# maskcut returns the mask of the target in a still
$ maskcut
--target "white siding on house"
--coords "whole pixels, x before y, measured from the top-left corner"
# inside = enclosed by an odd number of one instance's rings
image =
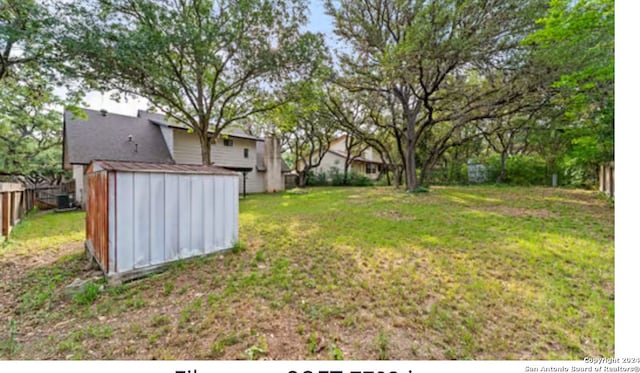
[[[246,189],[247,193],[258,193],[265,192],[265,173],[260,171],[256,171],[256,140],[244,139],[240,138],[230,137],[229,139],[233,141],[233,146],[224,146],[222,139],[212,145],[211,158],[215,165],[226,167],[241,167],[252,168],[253,170],[247,174],[247,184]],[[173,143],[174,147],[174,151],[173,155],[176,163],[191,164],[201,164],[200,144],[196,135],[182,130],[174,130]],[[242,176],[240,176],[239,193],[243,192]],[[248,158],[244,158],[244,148],[248,149]]]
[[[366,173],[366,163],[355,159],[351,164],[349,170],[351,172],[359,173],[366,176],[371,179],[377,179],[379,175],[377,163],[375,166],[376,172],[374,173]],[[324,158],[320,167],[327,172],[335,163],[335,158],[341,159],[339,169],[341,173],[344,169],[344,163],[347,159],[330,153],[327,154],[333,156],[326,160]],[[367,147],[364,151],[359,154],[359,158],[362,158],[368,161],[377,162],[382,162],[380,155],[372,147]],[[346,137],[343,136],[334,141],[331,145],[329,149],[346,154]]]
[[[247,178],[246,193],[260,193],[265,192],[265,172],[255,171],[256,170],[247,173]],[[243,182],[242,175],[241,173],[239,187],[240,188],[239,193],[243,193]]]
[[[85,205],[86,198],[85,183],[84,184],[85,175],[84,174],[86,167],[85,165],[73,165],[73,176],[75,183],[75,194],[74,199],[78,202],[83,206]]]
[[[322,160],[320,164],[313,172],[324,172],[328,174],[332,168],[337,168],[340,173],[342,173],[344,169],[345,158],[337,155],[333,153],[328,152]],[[366,174],[365,162],[354,160],[349,167],[349,171],[364,174],[372,178],[376,178],[378,174],[377,172],[374,174]],[[373,157],[375,161],[376,157]]]
[[[190,134],[183,130],[174,130],[173,142],[174,146],[174,152],[173,156],[176,163],[183,164],[202,164],[202,159],[200,149],[200,144],[195,134]]]
[[[378,153],[372,147],[368,147],[359,155],[366,160],[378,162],[382,162],[382,160]],[[335,151],[342,152],[345,154],[347,150],[346,145],[346,137],[340,137],[330,144],[330,149]]]
[[[330,152],[327,152],[315,172],[324,172],[328,174],[331,170],[331,168],[337,168],[340,173],[342,173],[344,169],[344,165],[346,159],[335,154]]]
[[[346,137],[342,136],[341,137],[335,140],[330,146],[330,148],[331,150],[342,151],[346,152]]]
[[[256,167],[256,151],[255,140],[236,138],[230,138],[233,142],[233,146],[224,146],[222,139],[213,144],[211,150],[211,159],[215,165],[226,167]],[[182,130],[174,130],[174,158],[176,163],[189,164],[201,164],[202,160],[199,141],[196,135]],[[244,148],[250,149],[248,158],[244,158]]]
[[[368,148],[363,152],[362,157],[367,160],[374,160],[374,152],[372,148]]]

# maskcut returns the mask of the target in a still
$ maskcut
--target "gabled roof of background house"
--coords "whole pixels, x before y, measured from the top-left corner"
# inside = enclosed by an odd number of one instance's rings
[[[351,158],[355,161],[357,161],[369,163],[382,164],[383,162],[375,160],[369,160],[360,156],[352,156]],[[347,153],[343,151],[329,149],[328,152],[329,152],[338,156],[346,159],[347,157]]]
[[[159,128],[143,118],[83,109],[87,115],[88,119],[78,118],[68,111],[64,115],[64,136],[63,147],[65,154],[65,163],[72,164],[89,164],[92,160],[99,159],[118,161],[157,162],[158,163],[174,163]],[[128,141],[131,134],[132,141]]]
[[[164,114],[160,113],[154,113],[142,110],[138,110],[138,117],[148,119],[152,123],[156,125],[168,127],[185,130],[189,129],[183,124],[168,119]],[[264,139],[248,134],[241,128],[231,125],[223,130],[221,134],[227,136],[232,137],[248,139],[258,141],[264,141]]]
[[[64,112],[64,135],[63,148],[64,166],[71,164],[88,164],[94,160],[122,161],[152,163],[175,163],[168,149],[159,127],[164,126],[177,129],[188,130],[185,126],[175,124],[166,120],[164,114],[139,110],[137,117],[98,111],[87,109],[83,109],[87,115],[87,119],[77,118],[70,112]],[[264,160],[264,139],[247,134],[240,128],[234,127],[224,130],[223,134],[232,137],[256,140],[256,170],[261,171],[266,171]],[[290,169],[283,159],[281,166],[282,172],[289,172]],[[132,135],[132,142],[127,138]]]

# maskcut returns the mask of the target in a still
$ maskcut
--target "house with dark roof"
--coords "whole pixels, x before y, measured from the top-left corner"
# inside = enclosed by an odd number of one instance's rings
[[[63,146],[63,168],[73,170],[76,194],[75,199],[84,206],[86,200],[85,173],[88,165],[94,160],[121,161],[172,164],[202,164],[199,138],[185,127],[167,120],[165,115],[139,110],[136,117],[86,109],[86,118],[76,117],[70,110],[64,113]],[[279,139],[273,137],[261,138],[247,134],[241,128],[230,128],[211,146],[211,159],[214,165],[240,173],[240,192],[252,193],[273,192],[284,189],[284,174],[290,170],[281,158]]]

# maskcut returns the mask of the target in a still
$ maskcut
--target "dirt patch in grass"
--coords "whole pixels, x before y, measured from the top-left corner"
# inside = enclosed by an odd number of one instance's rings
[[[79,252],[84,250],[84,243],[80,241],[76,242],[71,242],[58,245],[50,249],[39,250],[36,255],[33,254],[29,255],[22,253],[14,254],[11,252],[6,253],[0,262],[0,266],[5,265],[18,267],[23,270],[42,266],[50,265],[62,257]]]
[[[387,211],[378,211],[374,213],[375,216],[386,219],[395,220],[393,221],[414,220],[415,216],[411,215],[407,215],[395,210],[389,210]]]
[[[548,218],[553,218],[558,217],[558,214],[548,210],[544,209],[535,209],[518,207],[514,207],[502,205],[495,205],[491,206],[488,206],[478,209],[473,210],[478,211],[493,213],[505,216],[518,217],[525,217]]]

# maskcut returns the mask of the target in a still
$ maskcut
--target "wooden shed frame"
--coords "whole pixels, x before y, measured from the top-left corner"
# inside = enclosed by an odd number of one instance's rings
[[[146,163],[135,162],[93,161],[87,169],[87,206],[85,247],[106,275],[113,280],[125,280],[135,278],[159,269],[176,260],[208,254],[231,248],[238,239],[238,218],[239,178],[237,173],[215,166]]]

